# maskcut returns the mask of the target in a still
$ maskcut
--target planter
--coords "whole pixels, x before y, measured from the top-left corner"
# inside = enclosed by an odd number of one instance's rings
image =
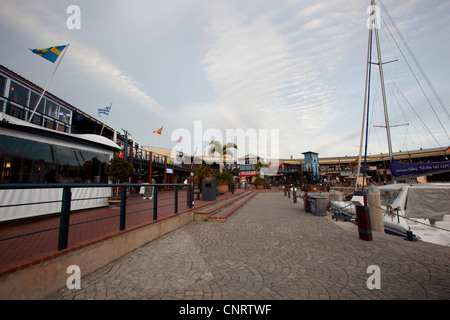
[[[218,190],[220,194],[224,194],[228,192],[228,185],[226,184],[220,184],[222,185],[217,185]]]
[[[118,207],[120,205],[121,201],[121,197],[117,197],[116,196],[112,197],[109,197],[108,200],[108,205],[111,207]]]
[[[260,189],[259,190],[264,188],[264,185],[256,185],[256,189]]]

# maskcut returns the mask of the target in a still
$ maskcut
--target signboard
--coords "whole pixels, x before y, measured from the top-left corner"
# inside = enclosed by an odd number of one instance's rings
[[[239,173],[239,177],[245,177],[254,176],[258,173],[255,171],[244,171]]]
[[[435,162],[415,163],[405,163],[397,161],[393,159],[391,161],[391,168],[392,174],[396,177],[412,177],[423,176],[428,174],[445,172],[450,171],[450,161]]]
[[[139,194],[143,196],[143,199],[152,199],[153,197],[154,187],[152,186],[148,186],[145,185],[141,186]]]
[[[146,199],[152,199],[153,197],[154,187],[152,186],[146,186],[144,191],[144,194],[143,198]]]

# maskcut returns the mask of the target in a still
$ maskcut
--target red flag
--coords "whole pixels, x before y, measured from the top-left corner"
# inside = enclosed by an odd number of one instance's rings
[[[162,125],[162,127],[158,129],[153,131],[153,133],[156,133],[161,135],[163,127]]]
[[[449,152],[450,150],[450,145],[445,151],[445,152]]]

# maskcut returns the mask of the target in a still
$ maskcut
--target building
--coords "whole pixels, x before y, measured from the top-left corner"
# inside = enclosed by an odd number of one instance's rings
[[[34,112],[35,108],[43,89],[0,64],[0,170],[2,183],[75,182],[106,182],[107,178],[103,173],[103,169],[113,155],[121,153],[136,168],[130,182],[148,182],[154,180],[159,183],[179,183],[192,174],[193,166],[202,163],[209,165],[216,171],[219,166],[217,157],[197,156],[180,153],[174,156],[169,149],[140,146],[137,142],[130,139],[127,132],[120,133],[79,109],[49,92],[46,93]],[[223,168],[240,180],[250,182],[257,173],[255,165],[258,161],[265,162],[271,166],[270,171],[262,168],[261,172],[273,185],[327,182],[353,184],[355,179],[356,157],[318,157],[317,153],[309,151],[304,153],[305,159],[261,159],[256,155],[247,155],[239,159],[227,159]],[[367,156],[366,172],[370,181],[381,182],[390,181],[389,157],[385,154]],[[437,148],[394,153],[395,159],[408,162],[447,161],[447,154],[445,150]],[[427,176],[430,181],[450,181],[449,172]]]
[[[341,157],[318,157],[318,165],[320,178],[319,182],[328,182],[335,184],[354,185],[356,180],[356,175],[358,163],[357,156],[345,156]],[[307,167],[305,159],[280,159],[280,169],[276,180],[286,184],[294,184],[313,183],[309,179],[311,170]],[[432,148],[407,151],[400,151],[393,154],[394,158],[403,162],[414,163],[440,162],[447,161],[450,153],[442,148]],[[369,182],[382,183],[391,181],[390,163],[388,154],[378,154],[376,155],[368,155],[366,165],[366,175]],[[422,181],[434,182],[441,181],[450,181],[450,172],[445,172],[441,173],[433,174],[420,179]]]
[[[104,130],[109,137],[101,136],[95,133],[103,127],[102,123],[50,93],[46,93],[39,105],[31,121],[29,120],[43,90],[34,84],[4,67],[0,66],[0,171],[1,183],[52,183],[75,182],[108,182],[103,172],[104,167],[120,148],[112,139],[115,135],[115,131],[109,127]]]
[[[189,175],[189,165],[184,165],[179,161],[173,161],[165,150],[147,147],[143,148],[136,142],[129,138],[127,132],[120,133],[95,118],[49,92],[45,93],[35,111],[34,109],[44,89],[5,67],[0,65],[0,166],[2,183],[87,182],[108,182],[107,178],[103,173],[104,166],[108,163],[110,158],[120,153],[135,166],[135,172],[132,178],[133,182],[141,181],[146,182],[155,180],[159,183],[172,183],[181,181],[182,177]]]

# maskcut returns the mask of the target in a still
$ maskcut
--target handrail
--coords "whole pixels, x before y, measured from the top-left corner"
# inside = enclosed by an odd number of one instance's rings
[[[179,183],[177,184],[160,184],[138,183],[110,183],[108,184],[94,183],[36,183],[12,183],[8,184],[0,184],[0,190],[5,189],[24,189],[61,188],[67,187],[68,188],[78,188],[82,187],[91,188],[119,187],[133,187],[150,186],[161,187],[174,186],[185,187],[188,185]]]
[[[137,183],[120,183],[100,184],[96,183],[90,184],[70,183],[66,184],[60,183],[45,183],[33,184],[29,184],[0,184],[0,190],[50,189],[63,189],[62,195],[60,199],[52,202],[61,202],[61,211],[52,215],[60,217],[59,227],[35,231],[18,235],[8,236],[4,238],[0,239],[0,244],[4,241],[52,230],[59,229],[58,242],[58,250],[65,250],[68,246],[68,240],[69,230],[71,226],[79,225],[114,217],[119,217],[119,231],[126,230],[126,219],[127,215],[153,211],[153,221],[158,220],[158,208],[173,206],[173,214],[178,214],[179,190],[188,188],[188,192],[185,197],[189,208],[192,209],[194,198],[194,194],[193,186],[188,184],[159,184]],[[72,201],[81,201],[93,198],[88,196],[83,198],[78,198],[72,199],[72,188],[120,188],[120,203],[114,207],[120,207],[120,213],[106,217],[94,217],[87,221],[77,222],[70,224],[71,208]],[[145,208],[139,207],[134,211],[127,213],[127,198],[128,198],[127,189],[134,187],[154,187],[152,200],[147,203],[151,206]],[[44,205],[50,203],[46,200],[39,202],[3,204],[0,208],[0,213],[3,208],[41,204]],[[173,189],[174,193],[171,197],[158,198],[159,188],[168,188]],[[106,207],[91,207],[87,209],[75,210],[78,212],[93,211],[105,208]],[[40,219],[43,215],[25,218],[27,221]],[[139,205],[144,202],[129,203],[128,206]],[[7,224],[14,221],[6,221],[1,224]],[[104,198],[108,198],[108,196],[103,197],[96,197],[97,199]],[[170,202],[171,198],[175,199]]]

